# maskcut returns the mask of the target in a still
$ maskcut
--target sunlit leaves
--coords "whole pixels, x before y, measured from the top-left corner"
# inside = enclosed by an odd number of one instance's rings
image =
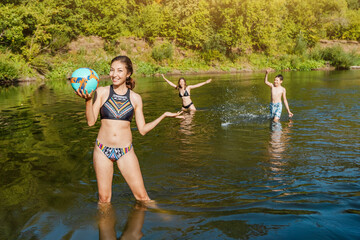
[[[158,37],[165,38],[170,41],[174,41],[184,47],[229,56],[251,52],[264,52],[269,55],[275,55],[292,52],[300,33],[307,45],[311,47],[322,38],[360,40],[360,12],[357,1],[353,0],[212,0],[148,0],[144,1],[136,0],[114,0],[110,1],[102,0],[66,0],[60,1],[50,0],[34,1],[6,1],[0,4],[0,41],[3,46],[23,55],[29,62],[44,52],[54,52],[63,49],[67,43],[81,35],[96,35],[111,41],[115,41],[121,37],[140,37],[151,43]]]

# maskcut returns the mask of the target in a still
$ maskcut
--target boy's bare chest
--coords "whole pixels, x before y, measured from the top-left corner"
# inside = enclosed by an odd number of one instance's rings
[[[283,92],[283,88],[281,87],[273,87],[272,90],[272,95],[281,95]]]

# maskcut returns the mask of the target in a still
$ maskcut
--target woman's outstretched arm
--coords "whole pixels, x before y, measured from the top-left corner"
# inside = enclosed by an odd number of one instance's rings
[[[193,85],[189,85],[188,88],[192,89],[200,87],[211,82],[212,80],[213,79],[209,79],[204,82]]]
[[[137,126],[139,131],[141,135],[144,135],[150,131],[158,125],[164,118],[168,117],[181,118],[185,118],[182,116],[180,116],[181,112],[174,113],[168,112],[163,113],[162,115],[153,121],[148,123],[145,122],[145,119],[143,113],[143,106],[141,97],[139,94],[133,93],[132,96],[133,96],[131,101],[134,103],[135,107],[135,117]]]
[[[173,87],[176,88],[177,86],[173,83],[167,79],[165,77],[162,73],[161,75],[166,82]]]

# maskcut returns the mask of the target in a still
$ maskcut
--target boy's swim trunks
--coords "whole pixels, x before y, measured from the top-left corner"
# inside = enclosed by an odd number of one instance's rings
[[[270,116],[272,119],[276,117],[280,119],[282,111],[282,103],[280,102],[278,103],[270,103]]]

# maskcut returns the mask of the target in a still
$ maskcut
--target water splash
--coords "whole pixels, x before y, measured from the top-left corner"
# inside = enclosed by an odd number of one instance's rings
[[[221,126],[226,127],[233,124],[238,124],[258,122],[263,122],[269,120],[269,112],[267,103],[261,102],[254,96],[243,96],[239,95],[239,91],[232,89],[226,89],[226,95],[227,101],[221,105],[216,108],[219,113],[220,111]]]

